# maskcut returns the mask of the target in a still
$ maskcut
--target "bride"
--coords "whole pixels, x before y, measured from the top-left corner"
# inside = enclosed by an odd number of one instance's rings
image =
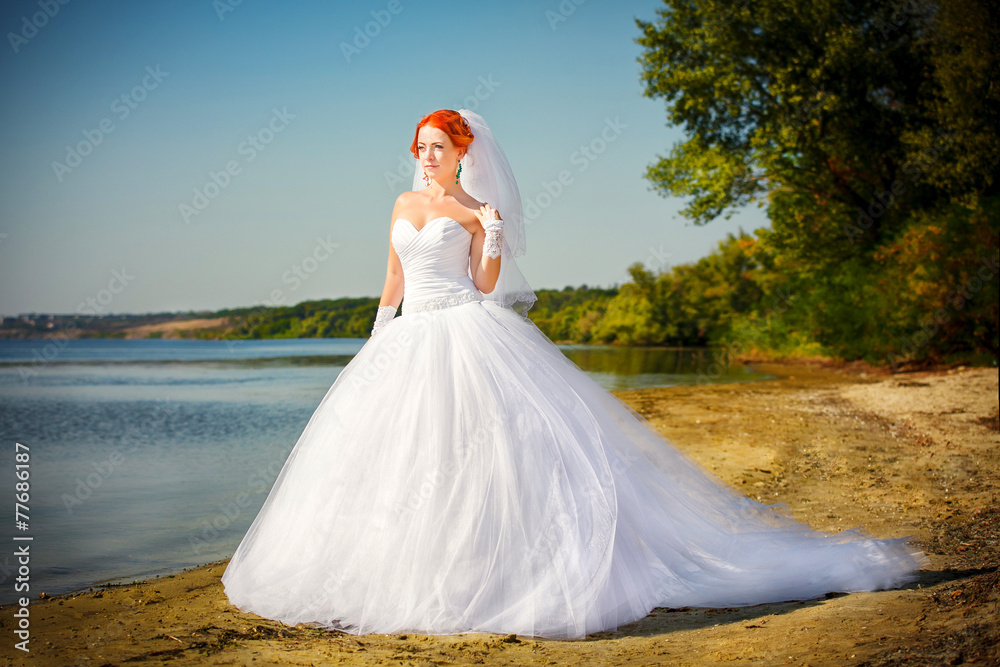
[[[525,316],[536,297],[515,263],[526,248],[520,196],[506,157],[480,115],[466,110],[437,110],[419,121],[411,149],[417,160],[413,191],[399,195],[390,219],[387,275],[370,339],[339,374],[306,425],[221,579],[228,598],[238,608],[292,625],[300,623],[358,634],[489,632],[574,639],[636,621],[656,607],[725,607],[821,597],[827,593],[893,588],[912,580],[927,558],[904,538],[877,539],[858,529],[833,534],[817,531],[791,518],[782,508],[754,501],[689,459],[632,408],[587,377]]]

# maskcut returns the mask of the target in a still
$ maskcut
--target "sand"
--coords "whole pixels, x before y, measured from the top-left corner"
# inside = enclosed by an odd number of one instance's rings
[[[354,636],[286,625],[242,612],[228,603],[220,582],[225,561],[138,583],[31,601],[31,653],[11,650],[12,606],[0,609],[5,639],[4,655],[13,655],[13,665],[125,665],[167,662],[172,665],[462,665],[701,665],[706,664],[883,665],[1000,664],[1000,549],[1000,442],[996,369],[948,369],[891,375],[865,367],[797,362],[756,366],[781,378],[773,381],[651,389],[615,393],[643,414],[670,439],[723,478],[761,501],[786,503],[796,517],[820,529],[836,531],[859,526],[880,537],[912,535],[931,560],[918,581],[900,590],[830,595],[820,600],[732,609],[658,609],[634,624],[574,642],[487,634],[428,636],[415,634]]]
[[[182,339],[182,333],[192,334],[202,330],[218,329],[229,324],[231,318],[225,317],[218,318],[202,318],[174,321],[130,327],[123,330],[125,339],[143,339],[155,336],[164,339]]]

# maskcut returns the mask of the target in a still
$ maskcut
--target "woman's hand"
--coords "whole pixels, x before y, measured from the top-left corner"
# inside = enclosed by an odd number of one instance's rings
[[[487,203],[485,203],[481,206],[479,211],[473,211],[485,229],[491,224],[495,224],[495,221],[500,219],[500,214]]]
[[[503,232],[504,222],[499,216],[499,212],[492,208],[488,203],[484,203],[476,214],[480,221],[485,232],[485,239],[483,249],[483,256],[493,259],[499,258],[501,254],[503,242]]]

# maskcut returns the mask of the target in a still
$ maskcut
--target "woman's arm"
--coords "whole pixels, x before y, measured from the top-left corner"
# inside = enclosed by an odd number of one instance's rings
[[[394,317],[403,297],[404,285],[404,278],[401,263],[392,243],[392,233],[399,206],[399,199],[398,197],[391,215],[389,237],[389,255],[385,282],[373,326],[371,332],[371,336],[376,335],[380,329],[391,321]]]
[[[481,213],[477,213],[481,223],[480,229],[475,232],[471,241],[470,266],[474,283],[479,290],[485,294],[491,293],[495,288],[499,276],[502,256],[491,257],[483,250],[487,235],[483,224],[489,224],[495,211],[497,218],[502,220],[500,212],[485,204],[481,209]]]
[[[389,245],[389,252],[385,282],[378,306],[390,306],[398,308],[402,300],[404,288],[404,278],[401,263],[392,242],[392,232],[399,206],[399,199],[397,199],[390,218]]]

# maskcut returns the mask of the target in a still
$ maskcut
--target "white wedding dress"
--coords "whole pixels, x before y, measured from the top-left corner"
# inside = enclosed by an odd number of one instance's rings
[[[827,593],[891,588],[912,580],[926,558],[903,538],[875,539],[860,529],[833,534],[815,531],[775,507],[752,500],[686,457],[637,413],[574,366],[532,322],[482,297],[468,274],[472,233],[450,217],[439,217],[418,230],[406,219],[397,219],[391,237],[405,274],[402,314],[386,324],[343,369],[311,417],[222,578],[227,596],[238,608],[292,625],[300,623],[355,633],[402,633],[451,634],[477,631],[574,639],[641,619],[655,607],[724,607],[820,597]]]

